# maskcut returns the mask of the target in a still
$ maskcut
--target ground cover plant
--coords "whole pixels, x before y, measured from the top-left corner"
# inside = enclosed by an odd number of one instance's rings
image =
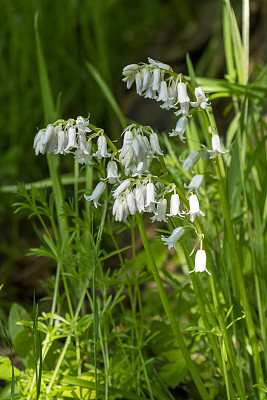
[[[62,119],[52,97],[48,71],[48,63],[43,54],[37,14],[34,21],[40,82],[46,124],[33,135],[33,146],[37,162],[40,157],[47,157],[49,180],[31,185],[18,184],[19,199],[15,205],[16,212],[27,212],[43,245],[30,250],[31,255],[48,258],[56,268],[56,274],[44,282],[51,308],[44,312],[33,295],[32,315],[20,305],[12,304],[7,326],[1,323],[2,336],[10,349],[11,358],[1,355],[0,377],[5,383],[0,392],[1,399],[178,399],[265,399],[267,391],[265,381],[267,361],[266,334],[266,224],[267,212],[266,189],[266,120],[263,113],[266,105],[267,67],[260,64],[249,77],[249,1],[242,2],[243,23],[241,35],[230,2],[226,0],[223,4],[224,45],[227,71],[225,78],[220,80],[196,76],[189,54],[186,59],[188,74],[177,72],[168,64],[151,58],[125,66],[121,74],[127,88],[174,115],[173,126],[168,132],[157,132],[151,127],[127,120],[122,113],[106,81],[92,64],[86,65],[122,126],[121,136],[111,138],[107,128],[95,123],[93,114]],[[229,98],[227,113],[234,115],[226,132],[220,132],[214,116],[217,98]],[[73,174],[61,175],[61,164],[64,157],[73,163]],[[19,357],[23,365],[20,369],[14,366],[14,353]]]

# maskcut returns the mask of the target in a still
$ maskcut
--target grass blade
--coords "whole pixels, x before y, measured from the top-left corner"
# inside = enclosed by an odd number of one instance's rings
[[[104,96],[115,113],[118,118],[123,129],[127,126],[126,120],[120,109],[120,108],[115,98],[107,84],[102,77],[95,67],[91,64],[91,63],[87,62],[86,63],[87,68],[94,79],[101,89]]]

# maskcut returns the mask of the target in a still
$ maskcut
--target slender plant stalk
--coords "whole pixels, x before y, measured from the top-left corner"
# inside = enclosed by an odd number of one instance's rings
[[[221,356],[218,348],[218,344],[216,341],[213,333],[208,332],[207,334],[208,338],[213,350],[214,356],[216,360],[221,371],[221,373],[225,380],[226,384],[227,393],[229,392],[230,399],[236,400],[234,389],[230,381],[228,380],[227,371],[225,367],[224,359]],[[198,307],[206,329],[210,331],[213,330],[208,320],[205,309],[205,303],[208,304],[206,297],[202,289],[201,284],[198,278],[195,274],[191,274],[191,277],[198,305]],[[193,262],[189,250],[187,243],[183,240],[183,248],[186,259],[190,270],[193,270]],[[239,394],[241,399],[246,399],[245,395],[244,388],[242,388],[242,383],[239,378],[236,383],[236,387],[240,387]],[[213,320],[214,325],[213,328],[218,324],[215,318],[213,318],[213,314],[210,310],[210,315]],[[235,381],[236,374],[233,374]]]
[[[204,400],[210,399],[207,391],[202,381],[198,370],[196,366],[192,360],[189,352],[186,346],[183,336],[181,332],[178,324],[172,311],[158,271],[150,245],[146,233],[142,217],[143,216],[136,212],[136,217],[139,229],[143,243],[147,256],[149,265],[158,289],[161,300],[175,337],[178,345],[183,355],[184,359],[193,379],[201,397]]]
[[[248,333],[252,350],[252,354],[255,371],[256,378],[258,385],[264,385],[264,380],[261,362],[258,347],[258,343],[256,335],[247,294],[240,263],[238,250],[235,236],[230,215],[228,202],[226,196],[223,181],[221,175],[220,169],[216,162],[214,163],[216,174],[219,181],[219,185],[220,199],[225,221],[227,230],[228,232],[230,245],[232,253],[233,261],[233,273],[238,286],[242,304],[243,306],[246,317],[245,319]],[[262,400],[266,399],[264,392],[259,389],[259,398]]]

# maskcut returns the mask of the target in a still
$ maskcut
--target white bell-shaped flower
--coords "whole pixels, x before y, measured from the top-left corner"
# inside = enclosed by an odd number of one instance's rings
[[[126,199],[129,211],[130,214],[133,215],[136,213],[137,209],[136,204],[135,197],[133,193],[133,192],[128,189],[127,188],[126,195]]]
[[[111,154],[107,152],[107,141],[105,136],[103,135],[102,135],[98,137],[98,141],[97,142],[98,148],[97,152],[92,155],[96,156],[99,159],[107,157],[109,157]]]
[[[192,170],[193,166],[197,163],[200,157],[200,155],[199,151],[195,150],[197,151],[193,151],[183,162],[180,157],[179,160],[184,163],[183,168],[184,171]]]
[[[226,150],[224,151],[221,147],[219,135],[218,136],[217,134],[212,136],[212,150],[208,150],[211,154],[209,158],[215,158],[218,154],[219,153],[224,154],[228,152],[230,150]]]
[[[139,182],[138,181],[136,187],[134,190],[135,199],[137,208],[139,212],[143,212],[145,211],[146,193],[146,186],[142,184]]]
[[[172,70],[172,68],[167,64],[163,63],[159,61],[157,61],[149,57],[148,58],[149,64],[150,64],[159,68],[167,70]]]
[[[195,102],[190,102],[190,104],[192,107],[196,107],[199,106],[203,109],[207,109],[209,107],[210,103],[208,103],[208,100],[210,100],[206,97],[205,96],[203,88],[199,86],[195,88],[195,94],[197,101]]]
[[[123,181],[117,188],[113,193],[113,197],[116,198],[120,196],[120,194],[121,194],[129,187],[131,183],[131,179],[127,179]]]
[[[189,185],[184,184],[184,187],[188,189],[195,190],[197,191],[195,192],[197,192],[203,180],[203,175],[200,175],[198,174],[194,176],[189,184]]]
[[[175,194],[172,194],[170,202],[170,214],[167,215],[170,216],[175,216],[180,215],[178,216],[183,217],[181,213],[180,212],[180,199],[178,194],[174,193]]]
[[[190,101],[189,97],[187,93],[187,84],[182,82],[178,82],[177,86],[178,94],[178,102],[181,103],[186,103]]]
[[[99,206],[98,200],[99,202],[100,196],[101,196],[105,189],[106,185],[105,183],[101,181],[101,182],[98,183],[93,192],[91,196],[88,196],[84,195],[84,198],[88,201],[93,201],[95,207],[97,208],[98,204]]]
[[[74,127],[70,127],[68,130],[67,137],[68,135],[68,143],[65,149],[65,153],[67,153],[71,152],[71,150],[78,147],[76,140],[76,129]]]
[[[107,178],[110,184],[113,184],[117,182],[120,177],[120,174],[118,172],[118,167],[116,162],[114,161],[109,161],[107,165]]]
[[[153,79],[152,90],[155,91],[159,90],[161,79],[161,70],[158,68],[154,68],[153,71]]]
[[[190,212],[189,210],[190,220],[192,222],[194,222],[196,216],[205,216],[205,214],[201,211],[199,207],[199,203],[198,199],[196,195],[191,195],[189,198],[189,202]]]
[[[115,221],[119,221],[120,222],[124,219],[126,219],[129,214],[129,210],[127,202],[126,197],[122,195],[122,196],[117,197],[114,203],[113,210],[113,214],[115,217]]]
[[[161,198],[157,204],[157,208],[154,215],[151,219],[152,222],[157,221],[162,221],[167,222],[166,217],[167,204],[167,200],[164,198]]]
[[[183,135],[185,131],[187,124],[188,120],[186,116],[182,116],[177,122],[175,129],[171,130],[173,131],[169,133],[169,136],[179,136],[180,140],[184,143],[185,138],[186,139],[184,135]]]
[[[154,131],[153,133],[151,133],[149,138],[151,147],[153,154],[162,155],[164,155],[163,154],[160,147],[159,143],[158,136]]]
[[[82,116],[78,116],[76,120],[76,124],[73,126],[78,128],[78,134],[84,134],[86,132],[91,132],[91,129],[88,127],[89,123],[89,118],[83,118]]]
[[[155,198],[155,187],[153,183],[151,182],[149,182],[146,187],[146,202],[145,207],[148,207],[155,204],[156,203]]]
[[[59,130],[57,134],[57,138],[58,140],[57,144],[57,148],[55,152],[57,154],[63,154],[65,153],[65,149],[67,146],[68,141],[68,137],[67,135],[61,127],[59,126],[58,128]]]
[[[184,228],[180,227],[176,228],[175,228],[171,235],[167,238],[162,235],[161,237],[164,244],[168,246],[168,249],[175,248],[176,243],[184,233]]]
[[[142,95],[142,86],[143,76],[142,71],[138,70],[135,76],[136,90],[137,94]]]
[[[180,103],[180,110],[179,110],[173,113],[177,116],[182,115],[189,117],[191,117],[191,115],[189,113],[189,109],[190,103],[188,102],[184,102],[186,103]]]
[[[166,81],[162,80],[164,81],[161,81],[160,86],[159,93],[157,101],[162,101],[164,102],[168,100],[168,92],[167,85]]]
[[[196,272],[207,272],[210,276],[211,274],[206,268],[206,254],[205,250],[198,250],[195,257],[195,266],[194,270],[190,271],[189,272],[189,273]]]
[[[53,125],[49,124],[46,129],[42,144],[46,146],[51,138],[51,137],[53,133],[54,129]]]

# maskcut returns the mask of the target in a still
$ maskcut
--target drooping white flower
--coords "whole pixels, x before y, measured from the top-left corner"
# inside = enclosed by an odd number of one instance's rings
[[[74,127],[70,127],[68,130],[67,137],[68,135],[68,143],[65,149],[64,148],[65,153],[67,153],[71,152],[71,150],[78,147],[76,140],[76,129]]]
[[[97,152],[92,155],[96,156],[99,159],[107,157],[110,157],[111,154],[107,152],[107,141],[105,136],[103,135],[102,135],[98,137],[98,141],[97,142],[98,148]]]
[[[146,193],[146,186],[142,184],[139,182],[138,181],[136,187],[134,190],[135,199],[137,208],[139,212],[139,213],[145,211]]]
[[[203,175],[200,175],[198,174],[194,176],[188,186],[185,184],[184,183],[184,187],[188,189],[193,189],[197,191],[195,192],[197,192],[201,184],[203,179]]]
[[[80,150],[81,154],[83,154],[87,155],[91,154],[92,142],[87,140],[85,135],[86,134],[82,133],[78,135],[78,149],[76,150]]]
[[[118,167],[116,162],[114,161],[109,161],[107,165],[107,178],[110,184],[113,184],[117,182],[120,177],[120,174],[118,172]]]
[[[162,82],[161,80],[159,92],[158,96],[157,101],[162,101],[164,102],[168,100],[168,91],[167,84],[165,80],[163,80]]]
[[[124,171],[126,175],[136,176],[140,176],[144,173],[148,173],[151,162],[154,156],[156,157],[152,149],[152,147],[146,134],[150,134],[150,132],[143,128],[139,127],[130,126],[124,133],[123,145],[119,152],[119,159],[122,165],[125,169]],[[156,151],[160,151],[156,144],[155,139],[153,142],[153,149]],[[154,136],[152,133],[152,137]]]
[[[168,249],[175,248],[176,243],[184,233],[184,228],[180,227],[176,228],[175,228],[171,235],[167,238],[162,235],[161,238],[165,245],[168,245]]]
[[[75,123],[74,127],[77,127],[78,131],[78,135],[83,134],[86,132],[91,132],[91,129],[88,127],[89,123],[89,118],[83,118],[82,116],[78,116],[76,120],[76,125]]]
[[[147,89],[152,87],[153,81],[153,76],[150,69],[144,69],[144,72],[142,86],[142,91],[146,91]]]
[[[184,171],[192,170],[193,166],[197,163],[200,157],[200,155],[199,151],[195,150],[197,151],[193,151],[183,162],[180,157],[179,160],[184,163],[183,168]]]
[[[139,65],[137,64],[131,64],[129,65],[128,65],[123,68],[123,72],[130,71],[128,70],[132,71],[135,71],[139,69]]]
[[[153,79],[152,90],[155,91],[159,90],[161,79],[161,70],[158,68],[154,68],[153,71]]]
[[[113,197],[115,198],[119,197],[121,193],[122,193],[129,187],[131,183],[131,179],[127,179],[123,181],[117,188],[113,193]]]
[[[172,70],[172,68],[168,65],[159,61],[157,61],[149,57],[148,56],[148,60],[150,64],[159,68],[167,70]]]
[[[126,198],[126,197],[122,195],[118,197],[115,200],[113,207],[113,214],[115,217],[115,221],[117,221],[121,222],[123,220],[121,219],[126,219],[129,214],[129,210]]]
[[[78,136],[78,148],[74,151],[75,161],[81,164],[92,164],[91,158],[92,158],[91,152],[92,146],[92,141],[90,141],[88,142],[86,138],[85,133],[81,132]]]
[[[228,152],[230,150],[226,150],[224,151],[221,147],[219,135],[218,136],[217,134],[212,136],[212,150],[208,150],[211,154],[209,158],[215,158],[218,154],[219,153],[224,154]]]
[[[189,102],[185,102],[180,104],[180,110],[179,110],[173,113],[177,116],[182,115],[189,117],[188,118],[192,117],[191,116],[189,113],[189,107],[190,103]]]
[[[163,221],[167,222],[166,219],[167,201],[165,198],[163,198],[159,200],[157,204],[157,208],[154,215],[151,219],[152,222],[157,221]]]
[[[178,94],[178,102],[182,104],[182,103],[186,103],[190,102],[189,95],[188,97],[187,90],[187,84],[182,82],[178,82],[177,86]]]
[[[194,222],[196,216],[205,216],[205,213],[202,212],[199,207],[199,203],[198,199],[196,195],[191,195],[189,198],[189,203],[190,211],[189,209],[190,221],[193,222]]]
[[[39,153],[44,154],[45,154],[47,147],[52,136],[54,132],[54,128],[52,124],[48,124],[47,128],[39,130],[34,139],[34,142],[33,147],[35,150],[35,154],[38,155]]]
[[[170,214],[167,215],[170,216],[175,216],[180,215],[178,216],[183,217],[181,213],[180,212],[180,199],[178,194],[174,193],[175,194],[172,194],[170,202]]]
[[[135,75],[139,68],[138,64],[131,64],[127,66],[123,69],[123,76],[124,74],[123,82],[124,80],[127,84],[127,88],[130,89],[132,85],[135,80]]]
[[[68,138],[66,132],[59,126],[58,125],[57,142],[57,147],[55,151],[56,154],[64,154],[65,150],[66,147],[68,142]]]
[[[42,143],[45,147],[47,145],[53,133],[54,129],[53,125],[49,124],[46,129],[45,132],[44,137]]]
[[[56,153],[57,147],[58,139],[57,139],[60,128],[59,126],[55,126],[53,130],[49,140],[46,147],[46,151],[48,154],[55,153]]]
[[[136,90],[137,94],[142,95],[142,71],[138,70],[135,76]]]
[[[130,214],[133,215],[136,213],[137,209],[136,204],[135,197],[133,193],[133,192],[128,189],[126,191],[126,199],[129,211]]]
[[[151,132],[149,139],[150,139],[150,143],[153,154],[162,155],[164,155],[163,154],[160,147],[159,143],[158,136],[154,131],[152,134]]]
[[[196,272],[202,272],[206,271],[210,276],[211,274],[206,268],[206,254],[205,250],[198,250],[195,257],[195,266],[194,270],[190,271],[189,272],[189,273]]]
[[[153,183],[154,182],[149,182],[146,187],[146,202],[145,207],[148,207],[155,204],[156,203],[155,198],[155,187]]]
[[[200,86],[195,88],[195,94],[197,101],[195,102],[190,102],[190,104],[192,107],[196,107],[199,106],[203,109],[207,109],[209,107],[210,103],[208,103],[208,99],[209,100],[205,95],[202,86],[201,88]]]
[[[155,90],[152,89],[154,88],[150,86],[148,87],[147,88],[144,94],[144,98],[157,99],[157,95]]]
[[[185,131],[187,124],[187,118],[186,116],[182,116],[177,122],[175,129],[171,132],[170,131],[169,136],[179,136],[180,140],[184,143],[185,138],[186,139],[184,135],[183,135]]]
[[[87,164],[85,165],[93,164],[91,160],[92,160],[92,156],[81,151],[79,147],[74,153],[75,161],[81,164]]]
[[[93,201],[95,208],[96,206],[96,209],[99,204],[98,202],[100,197],[104,191],[105,190],[106,184],[102,181],[98,183],[93,192],[91,196],[88,196],[84,195],[84,198],[88,201]]]

